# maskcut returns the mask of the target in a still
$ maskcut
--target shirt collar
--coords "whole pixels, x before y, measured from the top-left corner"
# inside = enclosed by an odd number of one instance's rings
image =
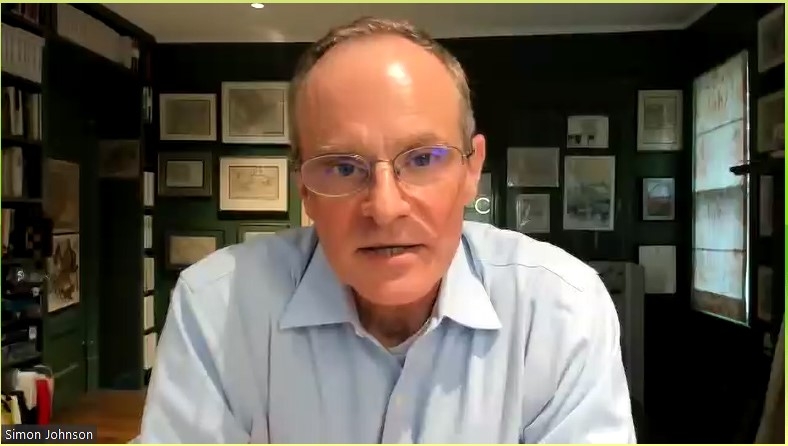
[[[347,323],[357,324],[358,319],[354,307],[345,287],[341,285],[330,266],[323,250],[322,245],[318,243],[313,256],[291,299],[287,304],[280,320],[280,329]],[[496,330],[501,328],[501,323],[488,294],[478,275],[473,263],[467,240],[463,236],[440,289],[436,311],[439,320],[445,317],[470,328]]]

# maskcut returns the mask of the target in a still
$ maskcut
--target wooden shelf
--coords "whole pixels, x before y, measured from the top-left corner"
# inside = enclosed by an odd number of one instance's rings
[[[2,136],[2,145],[5,146],[38,147],[39,149],[42,145],[42,142],[33,140],[20,136],[14,136],[11,135],[7,136]]]
[[[40,198],[14,197],[0,197],[0,203],[2,204],[2,208],[8,208],[25,206],[34,205],[41,205],[44,201]]]
[[[19,14],[9,11],[2,11],[2,23],[19,28],[42,37],[46,37],[47,33],[46,29],[41,24],[34,22]]]
[[[13,74],[2,70],[2,76],[1,81],[3,86],[13,86],[25,91],[35,93],[40,92],[42,88],[41,84],[33,81]]]

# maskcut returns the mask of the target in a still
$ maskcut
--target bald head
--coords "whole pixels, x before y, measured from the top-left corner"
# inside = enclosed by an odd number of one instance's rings
[[[468,143],[475,132],[475,124],[471,104],[468,83],[461,65],[451,54],[425,33],[406,22],[372,18],[361,18],[349,24],[334,28],[306,51],[300,60],[290,87],[289,111],[290,136],[294,159],[297,164],[302,160],[301,122],[299,114],[304,103],[301,97],[307,82],[313,83],[316,77],[322,82],[329,66],[352,69],[357,76],[343,76],[349,83],[344,86],[337,86],[336,91],[347,89],[355,90],[358,86],[354,81],[359,79],[370,85],[375,76],[369,77],[376,68],[367,66],[372,55],[376,57],[378,73],[388,73],[389,81],[416,81],[415,72],[406,74],[404,60],[397,64],[396,59],[409,59],[409,63],[423,64],[423,72],[436,67],[436,62],[443,68],[435,70],[438,77],[431,80],[433,84],[448,82],[454,86],[460,109],[459,127],[463,135],[463,142]],[[318,67],[324,72],[319,77],[313,74]],[[339,80],[341,73],[335,72],[330,75]],[[329,55],[333,61],[325,63]],[[343,57],[353,52],[350,58]],[[380,91],[376,89],[375,94],[380,95]],[[361,57],[360,61],[351,58]],[[357,70],[360,64],[362,71]]]

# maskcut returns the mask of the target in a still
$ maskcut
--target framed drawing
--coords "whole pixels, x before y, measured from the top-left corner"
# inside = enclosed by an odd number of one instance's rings
[[[160,140],[201,141],[216,141],[216,94],[178,94],[170,93],[168,94],[160,94]]]
[[[133,179],[139,177],[142,167],[140,153],[140,140],[103,140],[99,142],[99,175],[103,178],[110,178]]]
[[[464,220],[481,222],[485,223],[494,224],[493,210],[494,202],[492,184],[492,174],[489,172],[483,172],[480,176],[479,182],[477,188],[477,194],[473,201],[465,205],[464,213]]]
[[[638,92],[638,112],[637,151],[675,151],[681,149],[682,127],[682,90],[644,90]]]
[[[759,74],[784,63],[785,54],[784,45],[785,36],[784,35],[785,20],[784,13],[784,5],[780,5],[758,21],[758,46],[757,50],[758,58],[758,68]]]
[[[253,211],[288,212],[288,161],[286,157],[268,157],[251,156],[247,157],[220,157],[220,211]]]
[[[158,172],[159,176],[158,187],[158,193],[162,196],[201,197],[212,197],[212,152],[161,152],[158,159]]]
[[[762,97],[758,100],[756,150],[759,152],[767,152],[784,150],[784,139],[785,135],[784,124],[785,107],[784,94],[784,90],[779,91]]]
[[[245,242],[255,237],[271,235],[283,230],[288,229],[289,226],[285,224],[269,223],[259,224],[242,224],[238,226],[237,241],[241,243]]]
[[[607,148],[609,136],[609,120],[607,116],[578,115],[576,116],[569,116],[567,120],[567,148]]]
[[[181,231],[172,231],[166,234],[166,260],[165,265],[168,270],[179,270],[187,267],[197,262],[224,246],[224,235],[223,231],[213,230],[183,230]]]
[[[674,178],[643,178],[642,205],[643,220],[650,221],[667,221],[674,220],[675,216],[675,182]]]
[[[563,219],[563,229],[568,230],[579,230],[610,231],[614,230],[615,192],[615,156],[566,156],[565,161],[565,177]]]
[[[559,148],[509,148],[507,151],[507,185],[511,187],[559,187]]]
[[[222,82],[222,142],[227,143],[258,144],[289,144],[288,101],[289,82]]]
[[[645,293],[650,294],[674,294],[676,291],[676,247],[671,245],[650,245],[639,247],[639,264],[644,267],[645,273]]]
[[[53,255],[47,259],[47,272],[49,284],[47,294],[47,312],[51,313],[76,304],[80,303],[80,251],[79,234],[62,234],[53,236]]]
[[[80,222],[80,167],[77,163],[61,160],[46,158],[44,162],[45,171],[43,204],[44,212],[53,221],[53,233],[57,234],[64,233],[74,233],[79,232]]]
[[[550,194],[520,194],[516,196],[516,227],[519,232],[526,233],[550,233]]]

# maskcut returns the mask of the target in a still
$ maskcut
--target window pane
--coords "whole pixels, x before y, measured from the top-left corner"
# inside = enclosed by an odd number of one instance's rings
[[[720,296],[728,297],[739,300],[743,299],[744,294],[744,251],[718,251],[695,249],[693,263],[695,265],[694,286],[696,290],[703,291]]]
[[[745,246],[745,235],[743,230],[745,219],[744,192],[741,187],[731,187],[731,188],[712,190],[702,192],[695,194],[695,211],[694,220],[695,240],[694,247],[704,249],[727,250],[743,250]]]
[[[723,188],[743,184],[744,177],[735,175],[729,170],[731,166],[742,164],[745,158],[744,143],[744,128],[743,121],[737,121],[717,128],[709,132],[698,136],[696,142],[694,168],[695,172],[694,185],[694,191],[700,191]]]
[[[695,83],[695,135],[702,134],[727,123],[745,118],[746,82],[745,76],[746,70],[746,52],[743,52],[697,79]]]

